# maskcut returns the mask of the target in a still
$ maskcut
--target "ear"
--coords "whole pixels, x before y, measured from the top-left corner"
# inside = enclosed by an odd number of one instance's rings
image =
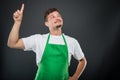
[[[45,23],[45,26],[49,27],[47,26],[49,26],[47,20]]]

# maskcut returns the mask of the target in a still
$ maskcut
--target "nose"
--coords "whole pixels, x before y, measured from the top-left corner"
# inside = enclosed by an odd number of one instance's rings
[[[59,17],[54,18],[58,21],[62,21],[62,19],[63,18]]]
[[[55,18],[56,20],[61,18],[56,16]]]
[[[57,15],[56,14],[55,18],[61,19],[61,16]]]

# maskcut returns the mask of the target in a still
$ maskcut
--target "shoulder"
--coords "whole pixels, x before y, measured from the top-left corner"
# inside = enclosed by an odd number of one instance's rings
[[[69,41],[74,42],[78,40],[73,37],[69,36],[65,34],[62,35],[64,35],[66,40]]]
[[[22,38],[23,41],[26,42],[33,41],[37,41],[46,39],[48,34],[33,34],[35,35],[31,35],[27,37]]]
[[[77,42],[77,41],[78,40],[73,37],[69,36],[65,34],[62,35],[64,35],[67,42],[68,43],[72,43],[73,44]]]
[[[31,38],[35,39],[39,38],[43,38],[47,37],[48,33],[46,34],[37,34],[31,35],[28,37],[24,37],[27,38]]]

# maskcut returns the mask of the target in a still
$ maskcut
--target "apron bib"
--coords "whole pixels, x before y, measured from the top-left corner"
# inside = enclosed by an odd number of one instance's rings
[[[41,61],[38,66],[37,74],[36,75],[35,80],[68,80],[69,75],[68,72],[68,50],[67,46],[66,41],[63,35],[62,36],[62,37],[64,41],[65,45],[55,44],[49,44],[49,41],[50,35],[49,33],[48,38],[46,44],[46,45]]]

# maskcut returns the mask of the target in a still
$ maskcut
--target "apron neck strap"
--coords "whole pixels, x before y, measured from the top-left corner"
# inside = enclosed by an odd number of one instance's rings
[[[67,45],[66,40],[63,34],[62,33],[62,37],[64,41],[65,45]],[[48,35],[47,44],[48,44],[50,37],[50,32]]]

